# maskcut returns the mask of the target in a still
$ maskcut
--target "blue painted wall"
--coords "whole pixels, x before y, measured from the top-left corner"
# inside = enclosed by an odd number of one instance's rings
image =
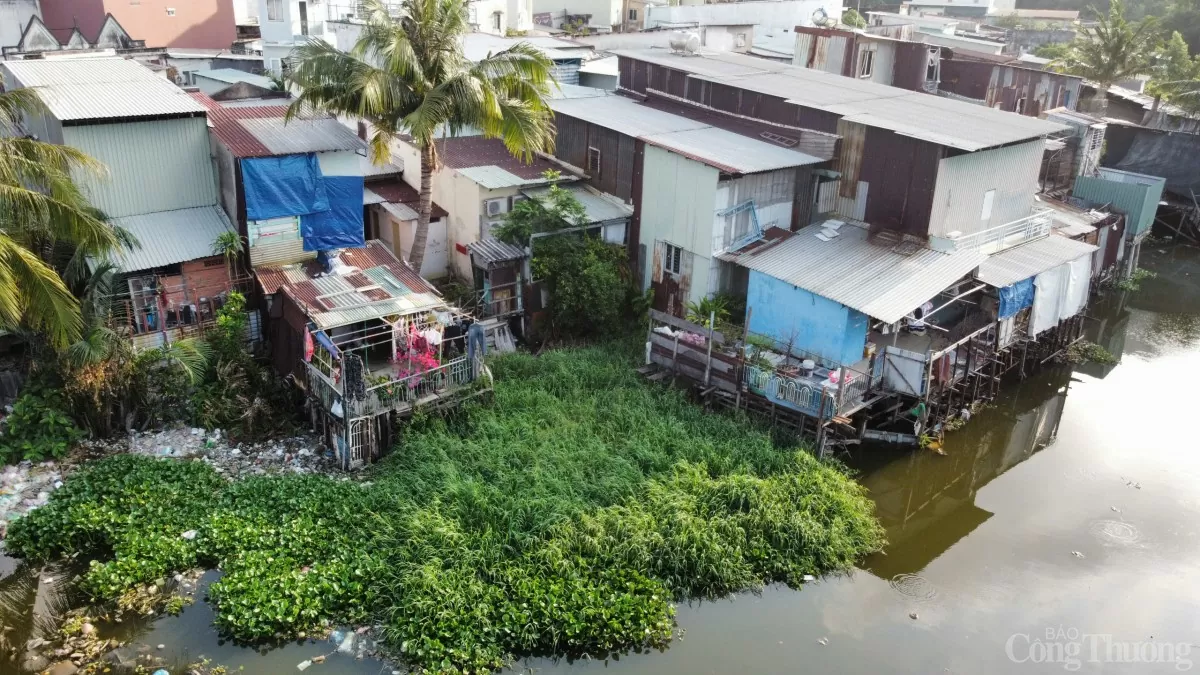
[[[850,365],[862,360],[869,322],[866,315],[838,303],[757,271],[750,270],[747,298],[751,332],[771,337],[785,344],[790,342],[797,348],[817,355],[835,364]]]

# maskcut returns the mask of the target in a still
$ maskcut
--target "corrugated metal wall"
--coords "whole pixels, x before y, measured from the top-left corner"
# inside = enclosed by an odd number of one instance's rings
[[[79,172],[77,179],[95,206],[111,217],[118,217],[217,204],[218,200],[213,166],[210,157],[208,130],[204,117],[143,122],[65,127],[63,131],[64,143],[80,150],[103,163],[108,169],[108,175],[101,179]]]
[[[723,180],[718,183],[714,207],[717,212],[754,200],[756,215],[761,228],[777,227],[791,230],[797,173],[795,169],[784,169]],[[741,231],[743,219],[749,220],[747,216],[716,216],[714,223],[712,250],[721,250],[747,232]]]
[[[576,85],[579,83],[579,69],[582,63],[578,60],[562,60],[553,62],[551,73],[554,78],[558,83]]]
[[[247,222],[248,239],[250,243],[248,250],[249,259],[252,267],[289,264],[315,258],[316,253],[304,250],[298,217],[286,217],[263,221],[251,221]]]
[[[590,124],[572,117],[555,114],[556,132],[555,156],[563,161],[586,170],[588,147],[594,147],[600,151],[600,171],[598,176],[590,176],[589,185],[627,201],[631,201],[636,140],[612,130]]]
[[[856,63],[852,71],[854,77],[858,75],[858,64],[862,63],[862,53],[869,50],[875,53],[871,76],[867,79],[874,82],[888,85],[892,84],[896,59],[896,44],[891,42],[863,40],[858,46],[858,53]]]
[[[694,263],[688,300],[698,300],[705,295],[709,286],[709,262],[712,250],[712,228],[701,225],[713,222],[715,215],[715,202],[719,173],[716,169],[654,146],[645,146],[639,241],[652,251],[656,241],[665,241],[693,252],[697,259]]]
[[[1150,186],[1134,183],[1108,179],[1101,177],[1078,176],[1072,194],[1077,197],[1099,205],[1111,204],[1113,208],[1127,215],[1126,233],[1129,237],[1134,238],[1149,230],[1155,216],[1158,202],[1161,198],[1162,186]]]
[[[876,229],[896,230],[918,236],[926,236],[938,172],[938,164],[944,153],[942,146],[868,126],[859,179],[868,184],[870,194],[865,207],[865,219]]]
[[[998,226],[1030,215],[1045,143],[1038,139],[1025,143],[996,149],[963,154],[941,160],[934,197],[929,229],[929,234],[939,236],[955,231],[967,234]],[[985,193],[995,189],[990,217],[982,220]]]

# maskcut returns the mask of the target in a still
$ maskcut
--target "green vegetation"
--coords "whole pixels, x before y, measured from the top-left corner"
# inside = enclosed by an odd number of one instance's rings
[[[1142,281],[1158,277],[1156,273],[1146,269],[1138,268],[1128,277],[1117,282],[1116,286],[1119,290],[1128,291],[1136,291],[1140,290]]]
[[[1098,90],[1098,112],[1102,115],[1107,111],[1107,91],[1117,82],[1151,72],[1159,45],[1160,22],[1153,16],[1134,21],[1127,18],[1123,0],[1111,0],[1108,13],[1097,17],[1095,25],[1081,28],[1075,40],[1062,58],[1053,62],[1052,67],[1095,82]]]
[[[496,232],[497,239],[532,249],[531,269],[534,280],[541,282],[549,293],[550,332],[555,336],[570,335],[578,336],[607,334],[624,327],[624,317],[638,314],[642,294],[634,288],[628,273],[628,259],[623,247],[607,243],[599,238],[599,230],[573,232],[571,228],[587,225],[586,210],[572,192],[557,185],[561,173],[547,170],[542,176],[552,183],[546,196],[521,201],[512,209]],[[554,234],[533,239],[533,234]]]
[[[62,398],[58,393],[29,388],[13,404],[13,412],[5,418],[5,425],[0,436],[0,465],[25,460],[37,461],[64,456],[71,445],[83,437],[84,432],[77,427],[64,409]]]
[[[1069,363],[1077,365],[1090,362],[1105,365],[1110,365],[1118,363],[1118,359],[1106,349],[1098,344],[1087,341],[1080,341],[1069,346],[1066,353],[1066,359]]]
[[[485,672],[499,668],[514,655],[550,652],[593,655],[666,643],[674,631],[672,599],[724,594],[774,581],[798,584],[805,575],[842,570],[883,542],[865,492],[835,466],[823,464],[796,447],[782,447],[744,420],[702,412],[679,391],[641,382],[627,347],[615,346],[556,350],[539,357],[511,354],[492,363],[497,379],[494,404],[470,406],[448,418],[420,418],[404,431],[403,444],[361,483],[312,476],[260,477],[228,483],[205,464],[122,456],[100,462],[70,478],[48,505],[13,523],[7,547],[22,556],[48,558],[79,551],[101,559],[82,580],[86,590],[110,601],[129,589],[186,568],[218,565],[226,574],[209,590],[222,628],[234,638],[254,640],[318,629],[331,622],[379,622],[387,644],[414,667],[439,672]]]
[[[867,25],[867,20],[859,12],[852,8],[849,8],[844,11],[841,18],[841,23],[852,28],[865,28]]]

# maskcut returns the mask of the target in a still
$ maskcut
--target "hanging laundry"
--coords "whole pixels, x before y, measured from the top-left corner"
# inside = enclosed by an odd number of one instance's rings
[[[312,334],[310,330],[306,327],[304,334],[304,362],[311,362],[315,347]]]
[[[364,365],[360,356],[356,354],[346,354],[344,360],[343,372],[344,370],[343,391],[348,400],[359,400],[366,398],[366,384],[364,374]]]

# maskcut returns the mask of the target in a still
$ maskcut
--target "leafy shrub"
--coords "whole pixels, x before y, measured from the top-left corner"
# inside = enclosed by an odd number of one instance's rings
[[[50,458],[59,458],[65,455],[70,446],[82,438],[84,434],[65,411],[62,396],[57,393],[36,388],[21,395],[13,405],[13,412],[5,418],[5,427],[0,436],[0,464],[23,460],[40,461]]]
[[[317,476],[259,477],[227,483],[205,464],[127,456],[104,460],[76,474],[40,509],[13,523],[7,548],[23,556],[45,558],[79,550],[100,559],[85,576],[83,587],[104,600],[191,566],[220,566],[225,575],[208,590],[220,627],[231,637],[250,641],[292,635],[333,623],[379,623],[386,643],[416,668],[440,672],[499,670],[515,655],[549,653],[602,655],[615,650],[662,645],[673,635],[675,598],[720,595],[774,581],[797,583],[804,575],[842,569],[883,542],[864,491],[838,470],[793,447],[774,446],[767,434],[734,417],[704,413],[678,390],[648,385],[636,375],[631,350],[623,346],[551,351],[541,356],[509,355],[493,361],[497,379],[494,406],[472,405],[449,417],[420,417],[405,430],[405,447],[374,468],[369,485]]]

